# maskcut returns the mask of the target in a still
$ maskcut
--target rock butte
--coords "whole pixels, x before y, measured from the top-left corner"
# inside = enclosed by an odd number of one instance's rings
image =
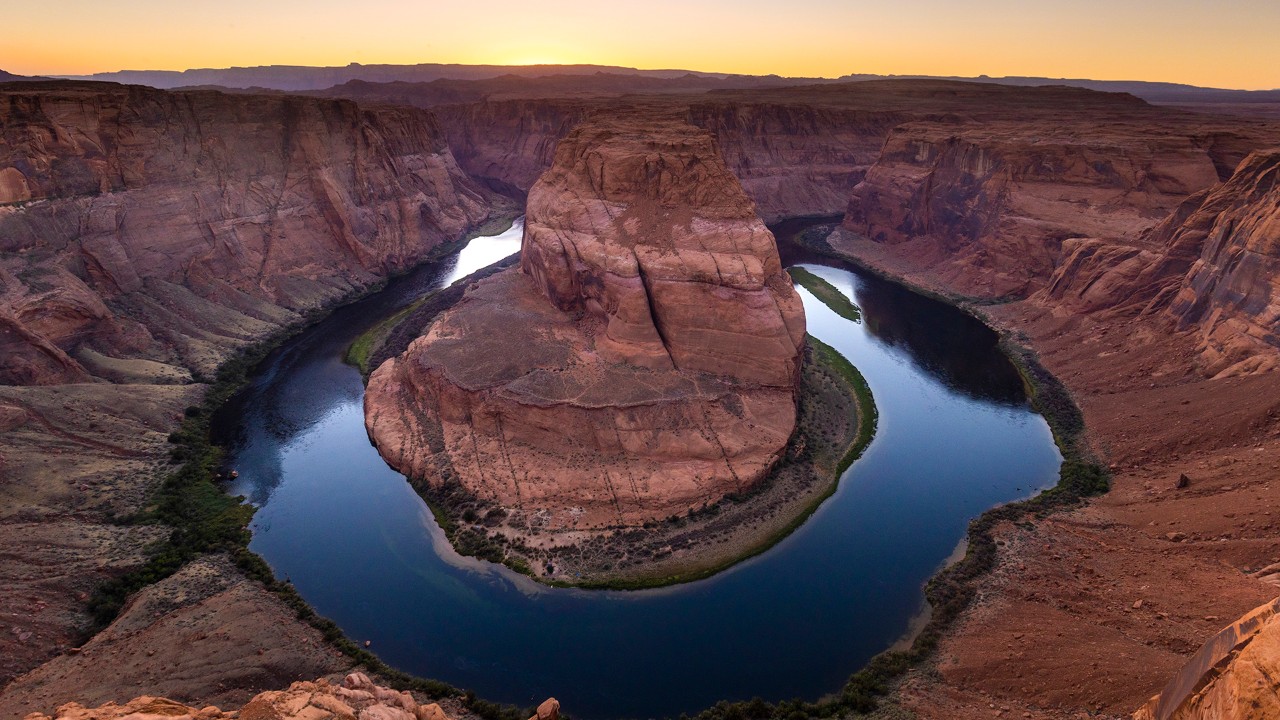
[[[642,116],[587,121],[560,143],[554,164],[530,190],[521,266],[476,284],[400,357],[388,361],[371,375],[366,398],[366,421],[372,439],[393,467],[437,485],[456,481],[479,498],[522,513],[530,524],[553,530],[633,526],[684,513],[757,483],[778,459],[796,423],[795,393],[805,326],[802,305],[779,261],[776,244],[706,133],[673,118]]]

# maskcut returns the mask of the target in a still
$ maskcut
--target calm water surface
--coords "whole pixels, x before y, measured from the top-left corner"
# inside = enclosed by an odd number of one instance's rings
[[[789,251],[783,256],[828,280],[863,308],[862,324],[842,319],[802,289],[810,332],[848,357],[868,379],[880,412],[879,430],[863,457],[846,472],[837,491],[799,530],[767,552],[704,581],[651,591],[615,592],[548,589],[495,565],[460,557],[451,550],[425,504],[368,442],[362,419],[363,386],[358,372],[341,361],[351,339],[398,307],[520,249],[520,224],[498,237],[476,239],[458,254],[402,278],[381,293],[337,312],[272,354],[253,383],[220,417],[219,432],[240,478],[231,490],[258,506],[251,545],[318,610],[396,667],[474,690],[487,699],[526,705],[554,695],[579,718],[657,717],[697,711],[721,699],[817,697],[837,689],[853,670],[901,637],[923,609],[922,585],[955,549],[970,519],[996,504],[1029,495],[1055,481],[1060,458],[1045,421],[1027,407],[1018,375],[997,349],[995,334],[965,314],[879,279]]]

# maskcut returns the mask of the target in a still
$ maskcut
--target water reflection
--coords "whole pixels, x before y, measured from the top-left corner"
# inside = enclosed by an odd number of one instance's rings
[[[345,364],[344,357],[350,342],[385,317],[425,295],[519,251],[524,221],[519,217],[503,234],[473,239],[460,250],[392,281],[383,291],[340,309],[272,353],[264,362],[258,376],[246,388],[223,407],[214,421],[214,440],[223,446],[235,448],[235,464],[253,466],[253,480],[243,476],[228,490],[233,494],[244,494],[252,504],[263,505],[283,479],[283,450],[296,438],[305,437],[338,410],[363,404],[364,389],[358,374]]]
[[[1025,403],[1025,391],[1019,374],[1000,349],[998,335],[978,320],[943,303],[913,292],[900,284],[858,271],[850,265],[794,246],[784,247],[783,258],[787,266],[804,264],[850,297],[856,296],[867,330],[886,347],[900,349],[905,358],[952,389],[976,399],[1017,406]],[[964,352],[956,352],[959,347],[967,348]]]
[[[383,294],[340,312],[280,349],[227,418],[230,456],[241,474],[235,490],[259,503],[251,545],[316,608],[395,667],[472,689],[489,699],[526,705],[555,694],[576,717],[603,718],[671,716],[698,711],[720,699],[816,697],[838,689],[848,674],[899,638],[922,607],[921,586],[958,544],[969,519],[994,504],[1023,496],[1055,480],[1059,458],[1044,420],[1029,410],[999,364],[992,333],[946,305],[924,302],[848,269],[806,265],[862,306],[866,323],[850,323],[801,290],[811,332],[853,361],[869,381],[880,411],[879,431],[863,457],[846,472],[837,490],[800,529],[767,552],[704,581],[659,590],[623,593],[547,589],[497,566],[457,556],[410,485],[382,461],[364,433],[361,376],[341,360],[348,342],[397,307],[501,254],[501,248],[423,270]]]

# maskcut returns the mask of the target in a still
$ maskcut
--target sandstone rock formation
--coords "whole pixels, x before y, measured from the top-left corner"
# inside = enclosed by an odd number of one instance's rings
[[[144,359],[208,373],[233,348],[422,259],[436,245],[459,237],[489,214],[484,193],[456,167],[433,116],[424,111],[390,108],[366,109],[345,101],[221,94],[212,92],[173,93],[101,84],[25,82],[0,87],[0,349],[11,361],[0,368],[0,383],[41,384],[84,380],[115,360]]]
[[[454,481],[476,496],[516,514],[525,527],[592,530],[633,525],[684,513],[755,484],[777,460],[795,425],[794,394],[804,333],[803,307],[781,267],[773,239],[705,133],[668,117],[642,116],[586,122],[559,144],[555,164],[530,191],[521,268],[479,282],[400,357],[388,361],[371,376],[366,397],[366,420],[372,439],[392,465],[437,487]]]
[[[143,509],[156,485],[170,470],[167,437],[202,395],[201,380],[236,350],[419,261],[440,243],[457,239],[488,216],[492,197],[457,167],[432,114],[409,108],[365,108],[348,101],[196,92],[176,93],[101,83],[34,81],[0,85],[0,479],[7,501],[0,509],[0,626],[0,716],[30,696],[9,681],[81,644],[93,624],[88,607],[97,586],[146,562],[149,545],[169,532],[160,526],[120,524]],[[208,641],[194,657],[209,684],[195,691],[208,698],[226,674],[247,682],[315,677],[313,640],[288,615],[270,614],[272,625],[247,608],[276,608],[269,592],[225,567],[216,573],[237,586],[237,603],[205,606],[210,622],[235,624],[249,636],[271,634],[295,660],[258,672],[274,653],[246,658],[261,648],[221,648]],[[129,673],[103,674],[99,668],[121,661],[86,649],[73,672],[60,662],[59,678],[125,678]],[[51,681],[52,674],[27,674],[25,686]],[[128,634],[118,646],[137,648],[141,635]]]
[[[1280,347],[1280,150],[1259,151],[1248,157],[1230,179],[1206,195],[1187,219],[1175,218],[1163,231],[1171,234],[1169,246],[1201,244],[1200,256],[1191,267],[1169,310],[1182,329],[1195,328],[1201,339],[1200,349],[1207,374],[1216,375],[1273,370],[1280,366],[1275,348]]]
[[[1110,242],[1094,239],[1077,239],[1064,242],[1064,257],[1039,301],[1075,312],[1104,311],[1114,313],[1171,316],[1178,330],[1194,330],[1198,335],[1200,371],[1211,377],[1266,371],[1277,367],[1275,349],[1280,343],[1276,328],[1280,315],[1276,289],[1280,281],[1280,150],[1265,150],[1249,155],[1227,181],[1190,196],[1157,226],[1124,242]]]
[[[1253,610],[1215,635],[1181,668],[1160,693],[1134,714],[1134,720],[1264,720],[1280,716],[1280,695],[1276,691],[1276,679],[1280,671],[1280,598]]]
[[[236,718],[243,720],[453,720],[459,713],[448,714],[438,703],[418,703],[410,693],[376,685],[365,674],[357,672],[346,676],[339,685],[322,678],[314,682],[294,682],[286,690],[262,692],[238,709],[222,710],[214,706],[195,708],[163,697],[141,696],[123,704],[109,703],[93,709],[74,702],[63,705],[52,714],[30,713],[24,720],[229,720]],[[559,703],[553,698],[543,702],[530,720],[559,720]]]
[[[1142,232],[1188,196],[1219,181],[1212,157],[1188,138],[1153,133],[1137,124],[1082,138],[1078,128],[1056,123],[1005,121],[959,126],[949,123],[913,123],[899,126],[890,134],[880,158],[853,192],[843,227],[881,244],[918,241],[913,251],[947,261],[948,270],[974,293],[987,296],[1025,294],[1039,287],[1053,270],[1068,238],[1117,238]]]

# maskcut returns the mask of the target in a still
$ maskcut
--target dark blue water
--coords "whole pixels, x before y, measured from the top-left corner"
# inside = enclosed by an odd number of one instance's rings
[[[864,455],[843,477],[838,490],[799,530],[767,552],[704,581],[655,591],[615,592],[548,589],[498,566],[459,557],[451,550],[428,510],[401,475],[388,468],[367,440],[362,417],[363,389],[359,373],[340,361],[348,342],[399,305],[518,248],[519,227],[500,240],[475,241],[463,258],[451,258],[403,279],[379,295],[338,312],[273,354],[252,386],[228,410],[223,422],[240,492],[257,505],[252,546],[316,608],[395,667],[475,690],[490,700],[529,705],[554,694],[574,716],[586,718],[653,717],[697,711],[721,699],[814,699],[838,689],[851,672],[902,637],[923,609],[922,585],[957,547],[969,519],[996,504],[1025,496],[1055,481],[1060,458],[1044,420],[1027,407],[1018,375],[998,350],[994,333],[961,312],[852,269],[822,266],[793,253],[788,258],[829,280],[863,308],[863,323],[844,320],[802,290],[810,332],[847,356],[867,377],[880,412],[879,431]]]

